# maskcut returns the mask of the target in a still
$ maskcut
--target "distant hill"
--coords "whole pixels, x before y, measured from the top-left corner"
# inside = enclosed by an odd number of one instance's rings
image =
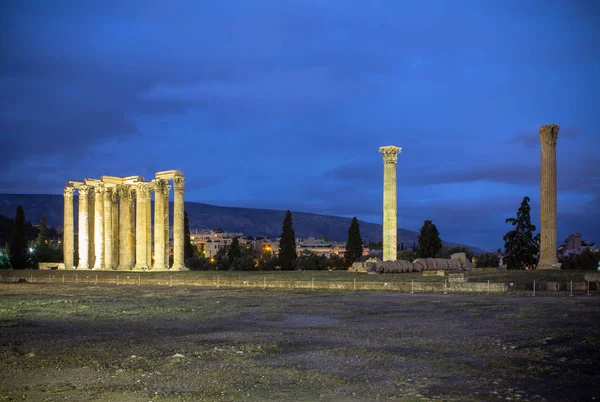
[[[185,209],[188,213],[191,229],[221,229],[228,232],[240,232],[247,236],[263,236],[277,238],[280,234],[285,211],[261,209],[230,207],[223,207],[200,203],[185,201]],[[45,212],[48,225],[57,228],[62,228],[63,222],[63,195],[35,194],[0,194],[0,214],[10,218],[14,217],[17,206],[22,205],[24,209],[26,219],[35,224],[39,223],[41,217]],[[293,226],[297,237],[303,238],[325,236],[332,241],[346,241],[348,228],[352,219],[348,218],[292,211],[293,217]],[[359,221],[362,238],[366,241],[380,241],[382,237],[382,225],[367,222]],[[404,229],[398,229],[398,242],[404,243],[405,247],[411,247],[413,243],[417,242],[418,232],[411,231]],[[453,246],[458,244],[443,241],[444,245]],[[467,246],[475,252],[483,251],[475,247]],[[77,205],[75,201],[75,214],[77,209]]]

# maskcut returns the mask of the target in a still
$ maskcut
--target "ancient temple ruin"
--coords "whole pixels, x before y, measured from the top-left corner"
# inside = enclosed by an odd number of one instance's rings
[[[156,173],[155,178],[148,183],[140,176],[117,177],[111,176],[103,176],[99,179],[86,179],[82,182],[69,181],[64,190],[64,215],[63,248],[65,269],[92,270],[176,271],[185,269],[184,262],[184,187],[185,179],[181,170],[170,170]],[[173,230],[173,265],[169,267],[170,244],[169,221],[169,191],[174,187]],[[75,191],[78,195],[78,224],[77,238],[78,264],[74,265],[75,240],[74,201]],[[154,193],[154,219],[152,219],[152,193]]]

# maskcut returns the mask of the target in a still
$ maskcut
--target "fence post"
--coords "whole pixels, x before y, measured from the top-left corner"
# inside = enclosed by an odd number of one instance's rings
[[[62,282],[64,285],[65,281],[65,277],[63,273],[62,275]]]
[[[487,283],[487,292],[489,295],[490,289],[490,280],[488,280]]]
[[[138,286],[141,285],[141,276],[142,275],[138,274]]]
[[[119,275],[117,275],[117,285],[119,285]]]
[[[220,279],[218,274],[217,279],[217,288],[221,287],[220,286]]]
[[[266,285],[266,277],[263,278],[264,282],[264,288],[265,290],[267,286]]]
[[[311,290],[314,290],[314,275],[311,279]]]
[[[98,281],[98,276],[96,273],[95,278],[95,285],[97,285]]]
[[[30,281],[33,282],[33,276],[31,272],[30,275]]]
[[[76,280],[75,282],[77,285],[78,281],[78,276],[76,272],[75,278]]]
[[[573,296],[573,282],[571,279],[570,284],[570,296]]]
[[[50,284],[51,280],[51,274],[49,274],[49,279],[48,281]]]
[[[173,286],[172,274],[170,277],[170,286]]]
[[[353,289],[355,292],[356,290],[356,278],[354,278]]]
[[[536,284],[534,279],[533,284],[533,295],[531,296],[535,297]]]
[[[411,280],[411,294],[414,294],[414,280]]]
[[[442,294],[447,294],[447,281],[445,278],[444,283],[444,293]]]
[[[587,296],[590,296],[590,282],[588,279],[587,284]]]

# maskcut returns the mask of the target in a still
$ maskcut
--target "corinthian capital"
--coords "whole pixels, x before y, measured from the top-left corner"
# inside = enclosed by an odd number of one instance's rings
[[[167,184],[168,186],[167,180],[163,179],[155,179],[154,181],[155,193],[158,194],[164,194],[167,190]]]
[[[106,189],[103,183],[99,183],[94,186],[94,193],[97,195],[104,194]]]
[[[74,195],[74,188],[72,187],[65,187],[64,192],[64,197],[67,198],[72,198]]]
[[[540,126],[540,138],[541,142],[555,146],[557,141],[558,134],[560,126],[553,124],[548,125]]]
[[[175,190],[183,190],[185,183],[185,178],[182,176],[175,176],[173,179]]]
[[[78,192],[80,197],[87,197],[90,193],[90,191],[91,187],[87,185],[81,185],[80,187],[79,185]]]
[[[145,197],[149,195],[149,183],[143,182],[136,185],[136,192],[139,198],[140,197]]]
[[[384,163],[396,163],[397,161],[397,157],[401,150],[401,148],[396,146],[384,146],[379,148],[379,152],[382,153]]]

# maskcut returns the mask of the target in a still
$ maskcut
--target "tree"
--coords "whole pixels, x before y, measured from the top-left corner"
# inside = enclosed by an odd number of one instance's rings
[[[194,252],[194,247],[192,246],[191,239],[189,224],[189,220],[188,216],[187,211],[184,211],[184,260],[187,260],[193,258],[195,253]]]
[[[227,258],[230,264],[234,263],[233,262],[236,258],[240,258],[242,255],[240,248],[239,241],[238,237],[234,237],[231,243],[228,248],[227,254]]]
[[[360,229],[358,221],[355,216],[352,220],[348,230],[348,236],[346,245],[346,249],[344,257],[346,266],[350,266],[361,258],[363,252],[361,235],[360,234]]]
[[[418,243],[417,258],[433,258],[441,251],[442,245],[439,235],[439,233],[436,227],[431,220],[425,220],[420,232],[418,239]]]
[[[481,252],[477,257],[477,267],[484,268],[497,268],[499,265],[499,259],[497,254],[493,252]]]
[[[18,269],[22,269],[26,266],[28,251],[29,251],[28,246],[27,234],[26,232],[24,211],[20,204],[17,208],[10,244],[10,262],[13,268]]]
[[[537,263],[537,256],[539,249],[539,235],[533,236],[536,228],[531,222],[530,215],[530,208],[529,204],[530,198],[525,196],[517,212],[516,218],[507,218],[505,223],[509,223],[515,228],[502,236],[505,243],[505,254],[502,261],[506,264],[508,269],[524,269],[528,267],[534,268]]]
[[[283,221],[282,230],[279,247],[279,262],[282,270],[293,270],[293,261],[295,261],[297,257],[296,249],[295,234],[292,225],[292,216],[290,211],[288,210]]]
[[[397,253],[397,259],[400,260],[412,261],[411,262],[415,259],[415,252],[410,248],[406,250],[403,250]]]

